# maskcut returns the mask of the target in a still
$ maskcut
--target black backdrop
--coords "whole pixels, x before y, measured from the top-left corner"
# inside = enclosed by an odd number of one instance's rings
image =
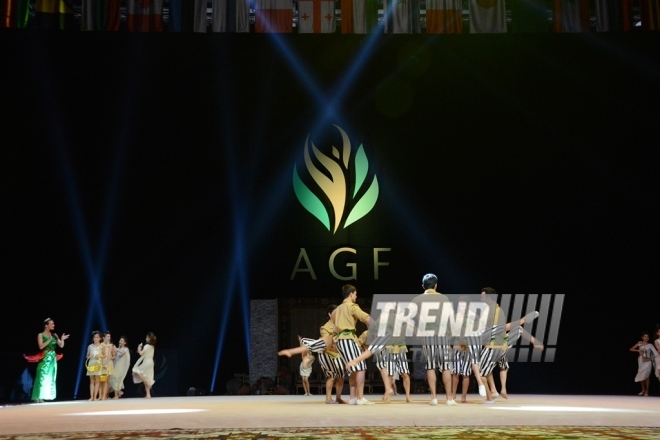
[[[178,352],[178,394],[191,386],[210,388],[222,320],[227,328],[214,392],[224,394],[227,379],[248,369],[243,313],[248,300],[284,297],[338,297],[341,284],[328,270],[328,256],[339,247],[353,247],[358,254],[338,259],[338,271],[347,274],[346,262],[357,262],[359,294],[420,292],[423,273],[437,272],[444,293],[474,293],[487,284],[506,294],[566,294],[555,363],[513,365],[509,389],[512,393],[633,393],[637,358],[628,351],[643,330],[652,331],[659,322],[655,277],[657,270],[657,195],[660,37],[655,33],[563,35],[357,36],[180,35],[4,32],[0,33],[2,228],[1,258],[3,382],[8,389],[25,366],[20,354],[34,352],[42,318],[52,316],[59,331],[72,334],[60,364],[59,397],[72,398],[81,349],[90,341],[84,331],[90,308],[90,286],[96,284],[113,337],[126,334],[134,348],[149,330],[159,335],[158,347]],[[291,185],[294,163],[301,169],[306,136],[330,156],[329,144],[339,145],[335,123],[351,138],[353,154],[361,143],[380,186],[380,198],[366,217],[332,235],[298,203]],[[318,280],[300,274],[290,279],[300,248],[306,248]],[[382,258],[389,263],[374,280],[371,260],[373,248],[391,248]],[[85,398],[87,382],[82,380],[80,397]],[[91,328],[103,330],[95,317]]]

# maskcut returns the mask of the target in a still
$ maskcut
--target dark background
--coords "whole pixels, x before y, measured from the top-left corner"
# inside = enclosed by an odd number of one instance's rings
[[[96,292],[115,340],[126,334],[133,349],[150,330],[158,334],[157,348],[178,359],[178,373],[160,393],[182,394],[194,386],[222,393],[233,374],[249,372],[244,314],[249,300],[285,297],[337,297],[344,282],[333,278],[327,269],[329,253],[341,246],[355,247],[360,297],[378,293],[421,293],[421,275],[436,272],[444,294],[476,293],[487,284],[506,294],[566,294],[555,363],[513,364],[508,388],[511,393],[630,394],[638,392],[636,355],[628,351],[643,331],[653,331],[660,321],[657,292],[658,148],[660,37],[657,33],[561,35],[358,36],[338,35],[152,35],[0,31],[0,116],[2,208],[1,262],[2,376],[5,400],[26,365],[21,355],[34,353],[42,319],[53,317],[57,331],[71,334],[59,365],[58,399],[72,399],[85,347],[91,342],[85,328],[104,330],[99,315],[90,311],[92,292]],[[296,201],[291,182],[294,162],[300,170],[307,135],[322,150],[339,143],[333,124],[341,126],[351,138],[353,153],[361,143],[380,184],[380,197],[373,211],[347,229],[331,234]],[[319,280],[290,276],[302,247],[308,251]],[[372,279],[371,252],[374,247],[391,247],[379,280]],[[79,398],[87,398],[87,380],[81,379]],[[221,340],[219,369],[214,377],[215,356]],[[655,377],[650,393],[660,394]]]

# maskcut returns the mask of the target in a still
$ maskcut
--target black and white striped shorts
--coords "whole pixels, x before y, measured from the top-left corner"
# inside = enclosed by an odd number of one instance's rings
[[[422,345],[422,352],[425,358],[426,362],[425,366],[426,370],[433,370],[437,369],[442,371],[447,370],[452,370],[453,359],[450,356],[450,346],[446,345]]]
[[[326,353],[318,353],[318,359],[323,372],[326,378],[339,378],[344,377],[346,372],[345,368],[345,364],[340,356],[335,358],[332,357]]]
[[[504,353],[504,350],[498,348],[484,347],[481,353],[481,358],[479,363],[480,373],[483,376],[487,376],[491,374]]]
[[[396,372],[400,375],[405,374],[410,374],[410,372],[406,352],[402,352],[394,353],[387,350],[381,350],[376,357],[376,365],[379,371],[386,367],[389,376],[394,376]]]
[[[323,339],[301,338],[301,343],[311,352],[321,353],[327,349],[327,345]]]
[[[458,374],[464,376],[468,376],[472,374],[472,365],[469,361],[469,353],[465,350],[454,348],[454,363],[452,371],[453,374]]]
[[[353,360],[359,356],[362,352],[359,346],[354,340],[350,339],[340,339],[335,343],[338,349],[345,364]],[[350,373],[364,370],[368,369],[367,368],[365,360],[361,361],[355,366],[347,370]]]

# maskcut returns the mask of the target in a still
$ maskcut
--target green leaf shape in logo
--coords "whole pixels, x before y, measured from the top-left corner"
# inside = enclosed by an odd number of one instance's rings
[[[375,206],[379,193],[379,187],[377,178],[375,175],[372,184],[364,195],[354,206],[346,220],[344,227],[345,228],[366,215]],[[355,168],[356,180],[353,197],[355,197],[365,180],[369,166],[368,160],[361,144],[355,156]]]
[[[339,228],[344,211],[348,204],[348,174],[351,151],[350,141],[345,131],[335,124],[342,137],[342,150],[332,146],[332,157],[323,154],[312,142],[311,149],[316,159],[328,173],[321,172],[315,165],[310,156],[309,135],[305,142],[304,153],[305,164],[310,176],[327,198],[330,203],[334,217],[334,228],[331,224],[330,214],[319,197],[303,182],[298,173],[297,166],[294,166],[293,183],[295,193],[302,206],[319,220],[330,231],[334,234]],[[364,194],[353,206],[343,226],[345,228],[363,217],[373,209],[378,198],[379,192],[378,180],[375,175],[368,190]],[[355,157],[355,168],[356,182],[350,198],[354,201],[356,196],[365,182],[369,168],[369,163],[362,145],[360,145]]]
[[[330,231],[330,221],[325,208],[319,198],[303,183],[298,174],[296,165],[294,165],[293,181],[294,191],[301,205],[313,215]]]

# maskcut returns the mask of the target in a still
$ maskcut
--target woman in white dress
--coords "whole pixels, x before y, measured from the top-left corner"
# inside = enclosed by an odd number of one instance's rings
[[[94,371],[87,370],[87,374],[90,378],[90,401],[95,401],[99,391],[99,378],[102,373],[101,370],[101,363],[104,357],[103,351],[103,347],[101,343],[101,333],[97,331],[92,332],[93,339],[93,343],[88,346],[86,358],[88,367],[92,367]]]
[[[153,359],[154,355],[154,347],[156,340],[156,336],[150,331],[145,338],[146,344],[139,344],[137,351],[140,356],[132,370],[133,378],[134,383],[143,383],[145,387],[146,398],[151,398],[150,390],[155,382],[154,377],[154,363]]]
[[[631,351],[639,353],[638,360],[638,372],[635,378],[635,382],[641,382],[642,391],[637,395],[644,396],[648,396],[650,380],[650,375],[653,369],[653,361],[658,354],[658,353],[653,345],[649,343],[649,333],[642,333],[642,340],[629,349]]]
[[[114,374],[110,378],[110,387],[114,392],[114,399],[118,399],[123,394],[124,384],[124,380],[130,365],[130,352],[127,346],[127,340],[125,336],[121,336],[118,343],[118,347],[115,348],[116,356],[114,367]]]

